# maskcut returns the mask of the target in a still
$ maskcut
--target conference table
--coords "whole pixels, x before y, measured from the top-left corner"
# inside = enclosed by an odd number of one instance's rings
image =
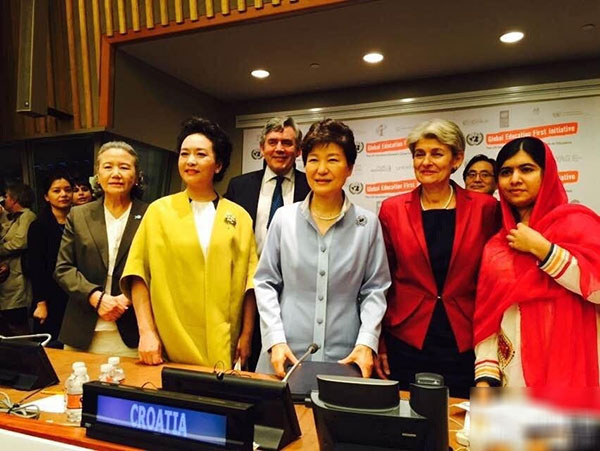
[[[135,449],[127,446],[98,440],[86,437],[86,429],[66,422],[66,414],[56,414],[43,412],[37,420],[24,418],[0,413],[0,428],[45,439],[97,450],[130,450]],[[64,382],[71,373],[71,364],[76,361],[82,361],[86,363],[90,380],[96,380],[100,373],[100,365],[107,362],[107,356],[52,349],[46,349],[49,358],[60,380],[60,384],[44,389],[25,401],[27,402],[63,392]],[[161,371],[164,366],[204,371],[210,371],[214,369],[190,365],[167,363],[163,365],[153,366],[144,365],[132,358],[120,358],[126,377],[124,384],[149,388],[161,386]],[[315,450],[319,448],[312,409],[303,405],[296,405],[295,408],[303,435],[284,449],[288,450]],[[461,447],[455,440],[455,430],[461,428],[458,423],[462,423],[464,415],[451,415],[450,426],[450,444],[455,450]],[[0,387],[0,392],[6,393],[14,404],[32,393]],[[248,373],[253,377],[271,379],[272,376]],[[462,401],[451,398],[450,403]],[[407,393],[402,393],[403,398],[407,397]]]

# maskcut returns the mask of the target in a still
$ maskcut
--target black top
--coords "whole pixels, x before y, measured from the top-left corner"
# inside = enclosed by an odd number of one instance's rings
[[[431,268],[437,285],[438,295],[441,295],[450,263],[455,232],[456,214],[456,209],[446,210],[431,210],[423,211],[422,214],[424,233],[428,249],[429,258],[431,263]]]
[[[65,309],[68,296],[58,285],[53,278],[53,274],[56,264],[57,256],[61,241],[64,225],[59,224],[49,208],[45,207],[37,218],[30,226],[28,233],[28,259],[33,295],[32,310],[36,308],[38,302],[46,301],[48,312],[48,316],[44,324],[40,325],[38,321],[34,321],[34,331],[39,332],[50,333],[55,341],[58,336]]]
[[[446,384],[450,389],[451,396],[469,397],[469,388],[473,385],[474,355],[472,351],[460,353],[442,300],[439,298],[436,302],[422,349],[419,350],[388,334],[386,340],[388,355],[392,372],[392,378],[398,380],[402,389],[408,389],[409,383],[414,381],[414,374],[420,372],[431,372],[443,375]],[[438,295],[441,297],[451,259],[454,240],[456,217],[456,209],[450,210],[428,210],[422,212],[423,228],[433,275],[436,283]]]

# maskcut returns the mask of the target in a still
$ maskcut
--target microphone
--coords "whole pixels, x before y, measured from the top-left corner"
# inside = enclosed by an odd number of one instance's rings
[[[308,346],[306,351],[291,368],[286,375],[282,380],[283,382],[287,382],[291,376],[300,365],[304,361],[312,354],[316,353],[320,348],[319,344],[313,343]]]
[[[44,338],[44,340],[40,344],[44,347],[50,342],[52,338],[50,334],[46,333],[40,333],[38,334],[33,334],[13,336],[8,336],[0,335],[0,340],[15,340],[31,338]]]

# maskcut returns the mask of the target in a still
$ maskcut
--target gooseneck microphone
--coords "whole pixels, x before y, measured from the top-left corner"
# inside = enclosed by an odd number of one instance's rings
[[[282,380],[283,382],[287,382],[291,376],[300,365],[304,361],[312,354],[316,353],[320,348],[319,344],[313,343],[308,346],[306,351],[290,369]]]

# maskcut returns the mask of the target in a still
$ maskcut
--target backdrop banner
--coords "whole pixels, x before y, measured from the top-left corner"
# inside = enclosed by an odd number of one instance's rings
[[[454,121],[462,129],[467,141],[465,163],[476,154],[483,154],[494,159],[503,144],[515,138],[526,136],[538,137],[547,143],[553,151],[557,161],[561,178],[571,202],[583,204],[600,213],[600,96],[586,97],[500,105],[352,120],[343,121],[354,131],[358,154],[353,172],[345,188],[355,203],[377,213],[383,199],[411,190],[417,186],[412,166],[412,158],[406,144],[406,137],[413,127],[425,120],[438,117]],[[260,128],[244,129],[243,173],[261,169],[263,163],[259,146]],[[464,186],[462,178],[464,166],[452,176],[456,182]],[[302,130],[305,134],[311,124],[300,124]],[[302,160],[298,157],[297,168],[302,169]]]

